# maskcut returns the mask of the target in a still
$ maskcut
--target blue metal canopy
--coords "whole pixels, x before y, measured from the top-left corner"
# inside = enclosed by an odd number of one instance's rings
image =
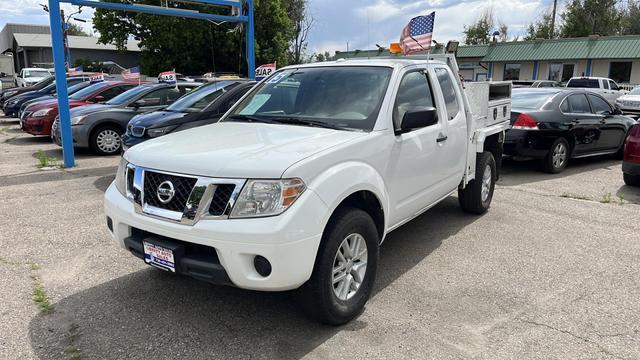
[[[248,7],[247,15],[243,14],[241,1],[225,0],[189,0],[190,3],[240,8],[239,16],[231,16],[202,13],[198,11],[157,6],[153,6],[130,3],[114,3],[95,0],[48,0],[54,65],[55,70],[56,86],[58,97],[58,104],[63,152],[64,167],[75,167],[72,132],[71,128],[68,95],[66,83],[65,52],[63,40],[62,25],[60,17],[60,2],[69,3],[73,5],[114,10],[137,12],[151,14],[221,22],[242,22],[247,23],[246,36],[248,67],[248,78],[255,79],[254,15],[253,0],[245,0]]]

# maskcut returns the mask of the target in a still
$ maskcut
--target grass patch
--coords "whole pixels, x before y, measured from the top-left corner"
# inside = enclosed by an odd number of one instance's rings
[[[56,158],[54,157],[50,157],[46,155],[43,150],[38,150],[36,153],[36,157],[38,160],[38,165],[36,165],[40,168],[61,167],[60,161]]]
[[[608,192],[604,194],[602,199],[601,202],[607,204],[612,202],[612,196],[611,192]]]
[[[575,199],[580,200],[591,200],[591,197],[584,195],[569,193],[564,193],[560,195],[560,197],[565,198]]]
[[[36,263],[30,263],[31,272],[31,276],[33,284],[33,294],[32,299],[34,303],[38,306],[42,314],[48,315],[54,312],[54,306],[50,302],[50,301],[43,284],[37,272],[41,267]]]
[[[79,348],[78,349],[77,343],[79,336],[79,327],[76,323],[72,323],[69,329],[69,334],[67,338],[67,347],[65,348],[65,352],[67,355],[69,360],[80,360],[83,358]]]
[[[620,205],[624,205],[625,204],[624,195],[623,193],[619,193],[618,195],[617,193],[618,200],[619,198],[619,203]]]

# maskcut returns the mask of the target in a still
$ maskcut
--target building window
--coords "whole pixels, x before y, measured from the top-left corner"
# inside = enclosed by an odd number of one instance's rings
[[[609,70],[609,77],[618,83],[629,83],[630,81],[632,62],[611,62]]]
[[[550,64],[549,65],[549,73],[548,80],[556,81],[560,81],[562,72],[562,64],[560,63],[552,63]]]
[[[504,71],[503,80],[519,80],[520,66],[520,64],[505,64],[504,67]]]

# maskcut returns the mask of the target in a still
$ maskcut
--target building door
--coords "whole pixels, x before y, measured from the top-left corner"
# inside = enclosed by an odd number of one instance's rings
[[[574,76],[575,66],[575,64],[569,64],[565,63],[562,67],[562,76],[560,81],[563,82],[567,82],[570,78]]]

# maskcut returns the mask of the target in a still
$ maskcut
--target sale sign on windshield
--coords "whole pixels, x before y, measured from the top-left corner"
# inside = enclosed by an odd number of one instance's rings
[[[176,84],[177,83],[177,79],[175,71],[164,71],[166,72],[161,72],[158,77],[158,81],[160,82],[172,84]]]
[[[101,82],[105,80],[103,72],[99,74],[95,74],[90,76],[89,81],[90,79],[90,83],[94,83]]]
[[[259,81],[269,76],[275,72],[276,70],[276,62],[268,64],[266,64],[262,65],[257,68],[255,72],[256,76],[256,80]]]

